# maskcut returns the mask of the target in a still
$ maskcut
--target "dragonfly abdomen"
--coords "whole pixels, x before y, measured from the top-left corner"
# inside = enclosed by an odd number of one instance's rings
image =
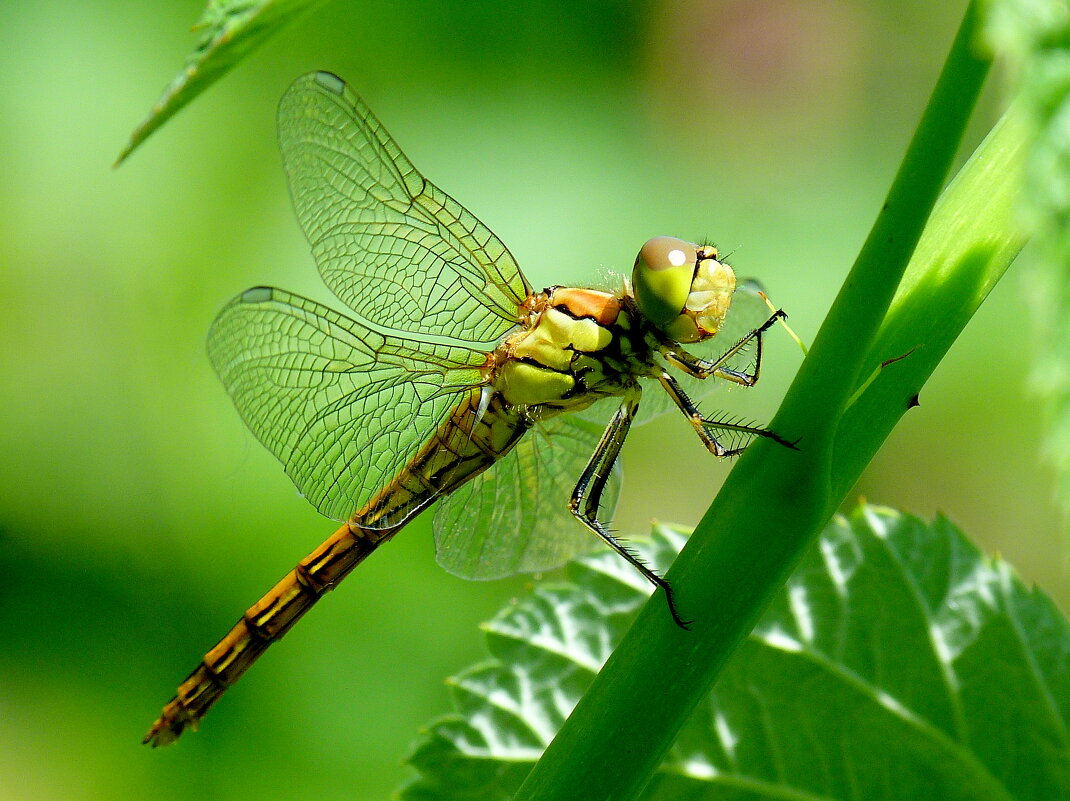
[[[249,609],[221,641],[205,655],[200,664],[179,687],[175,697],[166,706],[143,741],[154,746],[166,745],[178,738],[187,726],[197,727],[199,721],[230,686],[235,683],[272,643],[278,640],[327,592],[396,531],[364,530],[346,523],[301,562]]]
[[[283,636],[326,592],[332,589],[381,544],[398,532],[412,517],[436,499],[484,471],[514,446],[530,425],[516,410],[507,407],[500,396],[491,396],[484,405],[482,390],[476,387],[454,409],[430,439],[389,484],[243,614],[228,634],[212,649],[179,688],[143,741],[157,747],[175,741],[187,726],[195,727],[215,702],[271,645]]]
[[[484,397],[485,388],[479,387],[472,390],[453,410],[424,445],[390,483],[349,519],[353,525],[366,528],[382,528],[399,527],[437,498],[447,494],[488,468],[512,448],[531,424],[517,410],[508,407],[500,394],[494,392]]]

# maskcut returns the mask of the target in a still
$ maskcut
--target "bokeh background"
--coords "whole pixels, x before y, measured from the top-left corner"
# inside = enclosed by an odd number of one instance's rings
[[[204,334],[222,303],[249,285],[274,284],[329,302],[291,211],[275,143],[274,112],[291,79],[317,67],[335,71],[355,85],[421,170],[476,213],[510,246],[534,284],[581,283],[629,266],[641,241],[657,233],[714,240],[742,274],[758,276],[804,338],[811,340],[875,215],[953,35],[965,2],[789,0],[610,2],[332,3],[301,19],[170,122],[117,171],[110,164],[191,47],[200,0],[9,1],[0,4],[0,527],[0,799],[383,799],[408,773],[400,760],[422,723],[449,709],[444,677],[484,655],[478,624],[525,587],[526,579],[474,585],[448,576],[434,565],[428,515],[418,520],[278,645],[209,716],[203,730],[160,752],[138,742],[176,685],[252,601],[334,528],[300,499],[278,465],[244,429],[204,357]],[[987,551],[1000,553],[1070,610],[1064,543],[1041,450],[1040,404],[1025,391],[1033,341],[1017,265],[969,327],[853,494],[928,516],[944,511]],[[696,523],[725,474],[680,419],[668,416],[634,432],[623,455],[627,484],[617,523],[626,532],[642,531],[651,517]],[[761,386],[723,400],[756,420],[768,420],[802,356],[792,343],[773,335]],[[998,79],[984,101],[964,152],[971,150],[999,110]]]

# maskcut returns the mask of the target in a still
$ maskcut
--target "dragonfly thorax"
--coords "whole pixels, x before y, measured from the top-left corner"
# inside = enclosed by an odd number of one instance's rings
[[[604,397],[621,394],[652,370],[657,338],[645,334],[641,327],[634,324],[639,316],[630,297],[595,290],[566,287],[552,287],[529,298],[524,307],[527,312],[520,329],[505,339],[491,357],[489,382],[512,405],[539,408],[541,414],[582,409]]]

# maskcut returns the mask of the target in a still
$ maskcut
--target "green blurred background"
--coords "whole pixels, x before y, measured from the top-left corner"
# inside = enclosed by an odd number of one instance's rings
[[[386,548],[294,631],[210,715],[203,730],[160,752],[138,742],[174,688],[247,606],[334,528],[300,499],[278,465],[244,429],[204,357],[204,334],[222,303],[247,286],[268,282],[329,302],[292,214],[275,145],[274,106],[293,77],[316,68],[335,70],[359,90],[420,169],[484,220],[511,248],[534,284],[581,283],[629,266],[641,241],[657,233],[714,240],[742,274],[759,276],[806,340],[813,335],[866,232],[930,90],[965,3],[763,0],[576,3],[332,3],[301,19],[171,121],[116,172],[110,164],[194,42],[187,29],[200,12],[199,2],[9,2],[0,4],[0,370],[3,497],[0,501],[0,799],[383,798],[408,774],[400,760],[421,724],[449,708],[443,677],[484,655],[478,624],[525,587],[526,579],[476,585],[455,579],[435,567],[427,515]],[[1068,573],[1049,472],[1042,466],[1039,403],[1024,391],[1032,336],[1017,266],[982,309],[853,494],[928,516],[943,510],[989,552],[999,552],[1069,609]],[[669,416],[634,432],[625,451],[626,495],[617,522],[626,532],[641,531],[652,517],[694,524],[725,475],[680,420]],[[776,335],[758,389],[724,394],[724,404],[767,420],[801,359],[797,347]],[[983,105],[964,152],[975,146],[1000,105],[997,85]]]

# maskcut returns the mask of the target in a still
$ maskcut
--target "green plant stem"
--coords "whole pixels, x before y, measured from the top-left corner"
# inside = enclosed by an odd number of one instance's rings
[[[1020,106],[1011,107],[942,195],[882,325],[866,357],[867,370],[888,359],[909,352],[909,356],[886,368],[844,413],[835,437],[831,494],[834,499],[844,498],[899,419],[917,402],[920,390],[966,324],[1024,245],[1026,236],[1014,223],[1023,189],[1022,166],[1029,137]]]
[[[804,549],[822,527],[906,407],[910,395],[886,395],[897,377],[919,378],[922,370],[895,370],[914,356],[888,368],[847,408],[849,399],[877,362],[900,353],[881,350],[899,341],[882,333],[896,321],[917,324],[917,338],[950,343],[972,313],[952,315],[950,327],[940,315],[921,316],[928,283],[920,279],[886,319],[887,312],[939,192],[988,69],[988,63],[971,52],[977,13],[971,2],[929,104],[872,231],[772,425],[783,436],[800,438],[798,452],[764,440],[755,443],[739,462],[668,576],[675,586],[679,608],[695,621],[690,633],[673,626],[659,593],[646,608],[514,798],[519,799],[635,799],[663,758],[695,704],[706,695],[729,656],[749,631]],[[955,262],[966,274],[943,278],[947,285],[981,279],[989,287],[995,268],[979,271],[962,258]],[[968,167],[991,195],[1001,192],[1001,177],[983,169],[981,153]],[[975,190],[966,197],[953,195],[949,201],[976,204],[945,211],[948,216],[982,214],[983,197]],[[1010,218],[988,218],[988,240],[1013,238]],[[891,402],[893,408],[881,410],[883,434],[865,435],[866,414],[877,416],[875,405]],[[990,247],[993,265],[998,253],[1004,269],[1013,257],[1014,246]],[[979,287],[960,286],[975,308],[985,294]],[[926,276],[933,265],[913,259],[918,271]],[[928,228],[938,240],[954,232]],[[934,345],[928,349],[938,358],[947,347]],[[986,141],[984,151],[1001,143],[995,136]],[[936,247],[917,253],[930,258]]]

